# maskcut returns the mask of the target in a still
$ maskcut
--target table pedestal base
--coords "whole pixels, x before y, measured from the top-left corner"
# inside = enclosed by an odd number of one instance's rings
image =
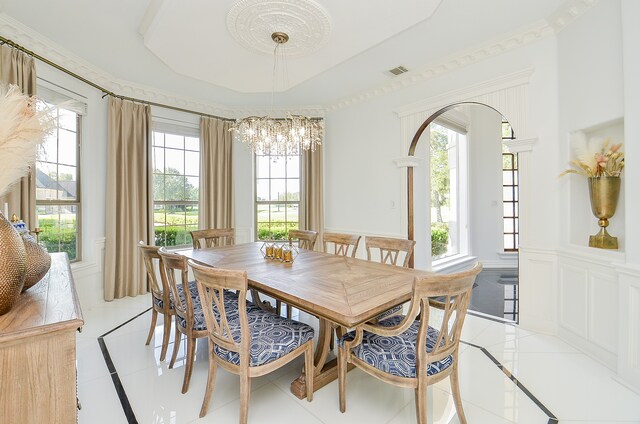
[[[338,378],[338,374],[337,359],[333,359],[325,364],[321,371],[314,379],[314,392],[325,386]],[[291,383],[291,391],[298,399],[306,399],[306,376],[303,374]],[[347,369],[349,371],[355,367],[350,362]]]

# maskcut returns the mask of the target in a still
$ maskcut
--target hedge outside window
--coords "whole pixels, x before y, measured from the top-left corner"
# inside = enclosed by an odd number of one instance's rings
[[[35,169],[36,201],[36,209],[37,225],[42,231],[39,236],[40,242],[44,244],[49,252],[67,252],[70,261],[79,261],[81,257],[80,217],[81,201],[80,178],[79,165],[81,137],[81,114],[47,103],[47,107],[52,107],[55,111],[57,125],[55,130],[44,141],[43,148],[39,151]]]
[[[257,240],[283,240],[287,238],[289,229],[299,229],[300,187],[300,155],[273,156],[266,154],[256,154],[255,158],[256,168],[256,194],[255,205]]]
[[[155,246],[189,246],[193,243],[189,232],[198,229],[199,176],[200,150],[199,137],[160,131],[153,131],[152,149],[153,161],[153,185]]]

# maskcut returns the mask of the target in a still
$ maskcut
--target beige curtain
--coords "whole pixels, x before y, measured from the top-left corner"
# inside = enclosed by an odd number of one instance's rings
[[[233,170],[232,161],[232,136],[229,130],[230,122],[218,119],[206,117],[200,117],[200,190],[199,225],[200,229],[217,228],[233,228],[234,224]]]
[[[323,209],[324,205],[323,180],[323,155],[322,146],[313,152],[310,150],[302,152],[302,186],[301,209],[300,228],[303,229],[317,231],[319,234],[315,246],[315,250],[322,251],[322,237],[324,225],[324,214]]]
[[[20,51],[5,44],[0,46],[0,81],[5,84],[13,84],[19,86],[23,92],[29,95],[36,95],[36,81],[35,60],[30,56]],[[3,208],[4,203],[8,203],[9,211],[8,220],[13,213],[20,217],[26,224],[28,228],[33,229],[35,226],[35,216],[36,208],[34,171],[32,166],[30,173],[14,185],[11,191],[0,197],[0,204]]]
[[[153,235],[151,157],[149,153],[151,117],[150,106],[116,98],[110,97],[108,112],[107,193],[105,264],[104,279],[104,299],[108,301],[126,296],[134,296],[147,293],[147,280],[142,258],[137,249],[138,240],[149,243]]]

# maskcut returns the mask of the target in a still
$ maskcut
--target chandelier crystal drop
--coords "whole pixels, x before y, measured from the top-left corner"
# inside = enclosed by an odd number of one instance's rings
[[[251,116],[237,120],[231,125],[230,130],[236,132],[242,142],[246,143],[255,154],[283,155],[296,155],[300,153],[301,149],[315,151],[317,147],[321,145],[323,137],[323,122],[319,119],[314,119],[306,116],[287,114],[286,118],[279,119],[268,116]],[[274,52],[274,89],[272,93],[272,104],[275,90],[275,81],[277,58],[277,50],[279,46],[287,42],[289,38],[287,34],[279,32],[274,32],[271,37],[276,44]]]

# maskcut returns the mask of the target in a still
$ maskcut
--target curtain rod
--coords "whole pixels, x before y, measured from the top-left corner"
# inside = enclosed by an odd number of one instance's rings
[[[150,105],[183,112],[191,113],[207,117],[220,119],[226,121],[236,121],[234,119],[212,115],[188,109],[173,106],[134,98],[115,94],[115,93],[69,70],[14,42],[4,37],[0,36],[0,44],[6,44],[23,52],[59,70],[99,90],[104,93],[103,98],[107,95],[125,100],[141,103],[145,103]]]

